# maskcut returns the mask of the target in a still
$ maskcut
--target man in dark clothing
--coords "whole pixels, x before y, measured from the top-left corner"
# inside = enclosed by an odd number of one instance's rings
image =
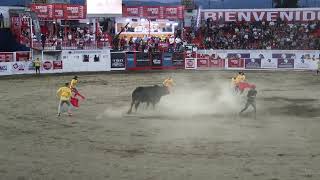
[[[4,17],[2,13],[0,13],[0,28],[4,28]]]
[[[42,34],[41,36],[42,48],[44,49],[46,41],[46,37],[45,34]]]
[[[247,96],[247,101],[245,106],[244,109],[241,110],[240,114],[244,112],[246,110],[247,110],[250,105],[252,106],[254,110],[255,116],[256,118],[256,103],[255,99],[257,94],[256,87],[255,85],[252,85],[251,89],[248,91]]]

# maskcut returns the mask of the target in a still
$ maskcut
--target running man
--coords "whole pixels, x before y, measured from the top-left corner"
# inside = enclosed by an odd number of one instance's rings
[[[256,103],[255,99],[257,94],[256,87],[255,85],[252,85],[250,90],[248,91],[247,96],[247,101],[245,106],[244,109],[241,110],[240,114],[241,114],[246,110],[247,110],[250,105],[253,107],[255,115],[255,119],[256,117]]]
[[[168,92],[171,93],[172,92],[172,88],[175,84],[172,78],[173,77],[169,77],[163,81],[163,86],[167,88]]]
[[[39,58],[36,58],[36,60],[34,60],[34,63],[36,74],[40,74],[41,64],[41,62]]]
[[[70,88],[74,94],[74,97],[79,96],[84,100],[86,98],[80,94],[77,89],[78,88],[76,88],[79,81],[78,80],[78,76],[73,76],[75,77],[71,80],[70,84]]]
[[[59,88],[57,92],[57,96],[61,99],[60,100],[58,108],[58,116],[62,115],[61,114],[61,109],[62,109],[64,104],[66,104],[68,108],[68,115],[71,116],[72,116],[71,110],[71,106],[70,101],[72,94],[71,89],[69,87],[69,83],[66,83],[64,87]]]

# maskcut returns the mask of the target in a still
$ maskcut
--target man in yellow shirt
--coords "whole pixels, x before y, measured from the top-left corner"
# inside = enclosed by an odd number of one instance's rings
[[[39,58],[36,58],[36,60],[34,60],[34,63],[36,74],[40,74],[41,62]]]
[[[73,92],[75,97],[78,96],[79,96],[83,99],[85,99],[85,97],[79,93],[76,87],[79,81],[78,80],[78,76],[76,76],[71,80],[70,84],[70,88],[72,92]]]
[[[64,87],[59,88],[57,92],[57,95],[60,99],[58,110],[58,116],[62,115],[61,114],[61,109],[62,109],[64,104],[66,104],[68,108],[68,115],[71,116],[72,116],[71,110],[71,106],[70,101],[72,94],[71,89],[69,87],[69,83],[66,83]]]
[[[163,86],[166,87],[169,93],[172,92],[172,88],[175,84],[172,78],[173,77],[168,77],[170,78],[165,79],[163,83]]]

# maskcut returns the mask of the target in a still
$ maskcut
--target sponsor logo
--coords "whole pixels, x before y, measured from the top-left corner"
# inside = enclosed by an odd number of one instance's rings
[[[194,60],[187,60],[187,63],[188,67],[194,67]]]
[[[2,65],[4,66],[0,66],[0,72],[4,72],[8,70],[7,65]]]
[[[47,61],[43,63],[43,68],[46,70],[50,70],[52,67],[52,63],[48,61]]]

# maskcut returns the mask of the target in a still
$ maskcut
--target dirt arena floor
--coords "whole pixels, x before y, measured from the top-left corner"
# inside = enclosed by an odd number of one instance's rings
[[[87,97],[79,109],[74,110],[74,117],[69,117],[64,114],[60,118],[56,117],[58,100],[55,95],[57,88],[65,82],[71,79],[74,75],[40,76],[0,77],[1,96],[0,113],[0,180],[101,180],[105,179],[116,180],[228,180],[232,179],[249,180],[320,180],[320,112],[319,108],[320,88],[320,77],[310,72],[246,72],[248,81],[256,84],[258,92],[257,101],[258,114],[256,120],[250,111],[241,116],[237,114],[245,104],[245,96],[235,96],[230,89],[230,78],[237,72],[225,71],[180,71],[172,72],[93,74],[80,74],[79,91]],[[131,92],[138,86],[159,84],[171,74],[178,85],[173,94],[163,97],[156,110],[148,109],[144,106],[136,113],[126,115],[131,99]]]

